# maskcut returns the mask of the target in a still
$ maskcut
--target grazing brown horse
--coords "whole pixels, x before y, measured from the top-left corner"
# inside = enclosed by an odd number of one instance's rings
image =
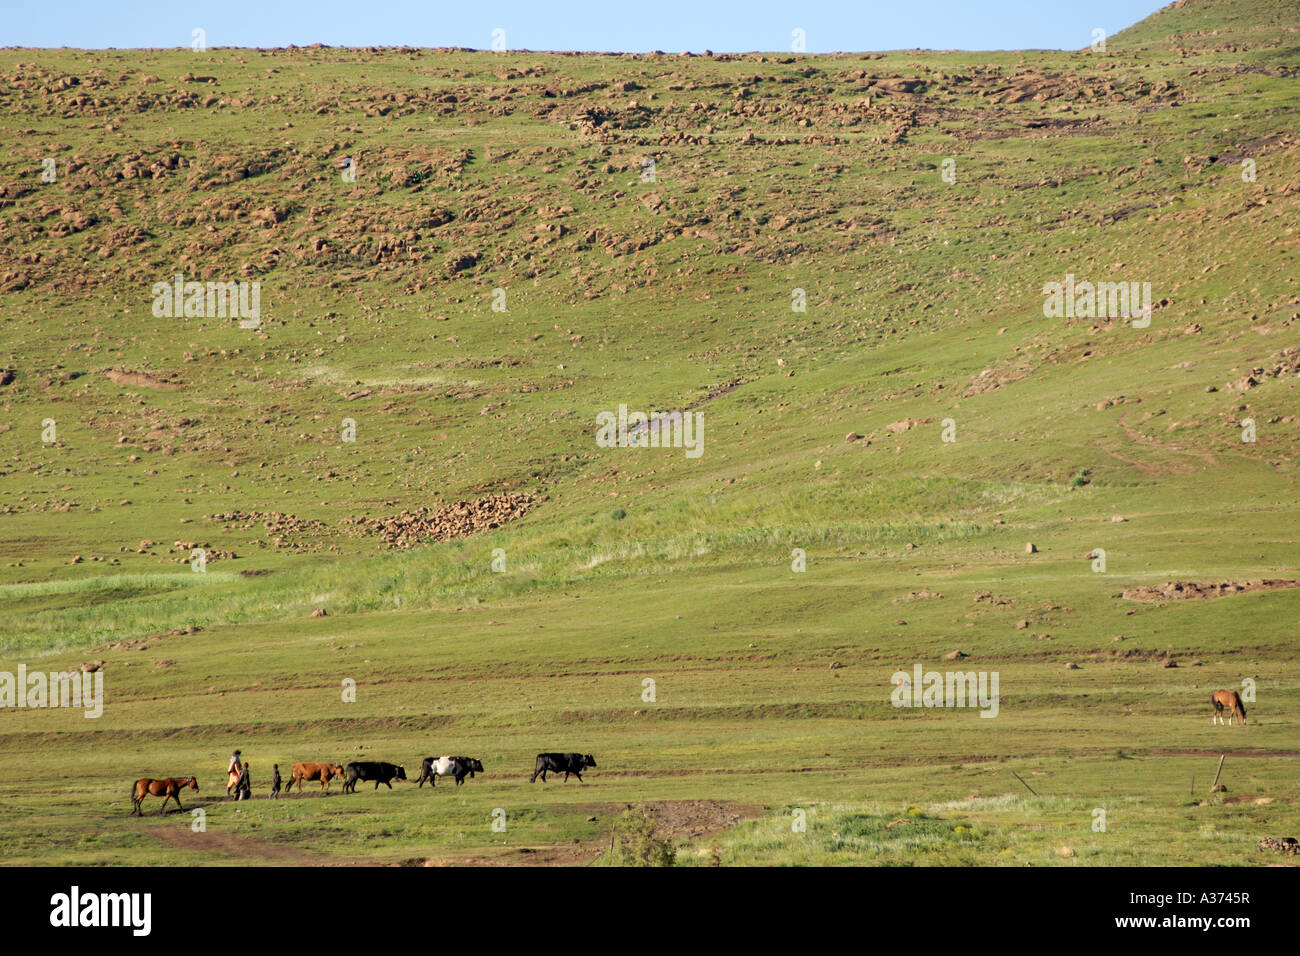
[[[1213,694],[1212,701],[1215,713],[1212,719],[1212,725],[1223,719],[1225,723],[1231,723],[1232,716],[1238,718],[1243,725],[1246,723],[1246,712],[1239,695],[1237,692],[1220,689]],[[1223,715],[1226,707],[1230,712],[1230,716],[1225,720]]]
[[[143,815],[140,810],[141,803],[147,795],[162,796],[163,800],[159,813],[163,813],[168,799],[174,799],[179,808],[183,810],[179,797],[180,790],[187,786],[196,793],[199,789],[195,776],[185,778],[166,778],[162,779],[146,778],[137,779],[132,788],[131,795],[134,814]]]

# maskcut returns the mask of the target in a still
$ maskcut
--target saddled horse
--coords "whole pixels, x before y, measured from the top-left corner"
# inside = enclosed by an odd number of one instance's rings
[[[1212,702],[1215,712],[1212,718],[1212,725],[1222,720],[1225,724],[1230,723],[1233,717],[1237,717],[1244,726],[1246,722],[1246,712],[1239,695],[1236,691],[1231,691],[1219,689],[1212,696]],[[1230,711],[1230,715],[1226,720],[1224,716],[1225,707]]]
[[[163,800],[159,813],[163,813],[168,799],[174,799],[179,808],[183,810],[179,797],[180,790],[186,787],[196,792],[200,789],[194,776],[184,778],[165,778],[161,779],[147,778],[138,779],[133,785],[131,793],[134,814],[141,815],[140,807],[143,800],[147,795],[162,796]]]

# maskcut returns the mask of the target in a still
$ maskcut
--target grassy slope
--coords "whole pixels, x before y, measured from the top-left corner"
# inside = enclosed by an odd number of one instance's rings
[[[1296,831],[1294,589],[1156,606],[1117,599],[1122,588],[1165,581],[1297,577],[1294,373],[1239,394],[1226,386],[1295,342],[1297,149],[1293,138],[1297,5],[1239,1],[1168,9],[1109,41],[1108,52],[697,58],[340,50],[157,52],[0,51],[3,185],[0,356],[14,372],[0,434],[0,670],[105,659],[109,706],[98,722],[65,712],[0,711],[0,753],[33,766],[42,798],[3,782],[0,847],[11,862],[231,862],[237,852],[302,863],[311,847],[337,859],[461,858],[597,838],[625,801],[711,799],[765,808],[760,819],[716,840],[723,862],[1259,862],[1255,839]],[[143,774],[198,773],[207,801],[236,742],[262,780],[272,761],[476,753],[490,773],[460,789],[209,807],[209,831],[234,843],[185,843],[188,816],[122,823],[127,781]],[[509,528],[399,554],[347,531],[343,519],[521,488],[546,500]],[[959,648],[1001,677],[1001,716],[890,708],[889,675]],[[1151,281],[1159,308],[1150,328],[1043,318],[1041,286],[1065,276]],[[208,279],[260,278],[265,324],[151,317],[149,287],[179,270]],[[596,448],[593,419],[599,409],[682,407],[704,402],[706,454]],[[582,748],[601,760],[587,787],[526,785],[532,753]],[[1205,698],[1249,676],[1261,689],[1248,728],[1211,728]],[[235,510],[288,512],[326,526],[288,541],[206,517]],[[196,541],[240,555],[190,574],[172,542]],[[116,385],[102,371],[127,368],[185,382],[172,391]],[[918,96],[872,92],[870,76],[928,79]],[[1230,793],[1197,806],[1226,742]],[[186,163],[150,179],[112,177],[171,155]],[[1043,99],[993,102],[1028,75]],[[812,808],[808,834],[789,834],[788,809]],[[59,182],[38,182],[43,156],[59,158]],[[357,183],[340,181],[341,156],[360,157]],[[478,263],[454,275],[444,263],[471,251]],[[1106,834],[1089,829],[1096,806],[1110,808]],[[357,420],[357,443],[339,441],[341,418]],[[1257,443],[1240,442],[1241,418],[1258,422]],[[507,836],[488,829],[496,807],[508,812]],[[492,289],[507,289],[509,312],[490,311]],[[986,369],[1002,386],[966,395]],[[808,572],[789,571],[794,547],[808,551]],[[1241,182],[1243,156],[1258,160],[1257,182]],[[59,442],[40,443],[45,417],[57,420]],[[792,289],[807,290],[808,312],[790,312]],[[896,434],[884,426],[908,418],[933,421]],[[640,701],[643,678],[657,680],[657,703]],[[955,185],[938,176],[947,156],[958,161]],[[495,547],[507,550],[507,573],[490,571]],[[358,702],[342,703],[339,685],[357,680]],[[1105,547],[1105,575],[1082,557]],[[61,236],[80,211],[96,223]],[[885,830],[913,806],[918,824]]]

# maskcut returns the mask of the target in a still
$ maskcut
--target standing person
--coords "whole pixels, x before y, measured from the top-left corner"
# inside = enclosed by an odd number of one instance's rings
[[[235,789],[235,794],[236,800],[251,800],[251,764],[246,762],[242,766],[240,777]]]
[[[229,797],[232,791],[238,783],[243,769],[241,758],[241,751],[236,749],[231,756],[228,768],[228,773],[227,796]]]
[[[273,766],[272,788],[269,796],[273,799],[278,799],[278,795],[281,789],[281,776],[278,769],[278,763]]]

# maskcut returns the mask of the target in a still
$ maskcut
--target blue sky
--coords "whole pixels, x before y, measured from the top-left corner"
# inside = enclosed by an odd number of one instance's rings
[[[204,30],[207,46],[384,45],[492,47],[494,29],[501,29],[508,49],[695,52],[790,51],[794,29],[803,29],[807,53],[913,48],[978,50],[1087,47],[1097,26],[1112,34],[1164,6],[1163,0],[888,0],[781,0],[544,0],[497,2],[490,0],[431,0],[386,2],[267,0],[197,0],[62,0],[42,3],[31,0],[5,0],[0,17],[0,46],[51,47],[189,47],[194,29]]]

